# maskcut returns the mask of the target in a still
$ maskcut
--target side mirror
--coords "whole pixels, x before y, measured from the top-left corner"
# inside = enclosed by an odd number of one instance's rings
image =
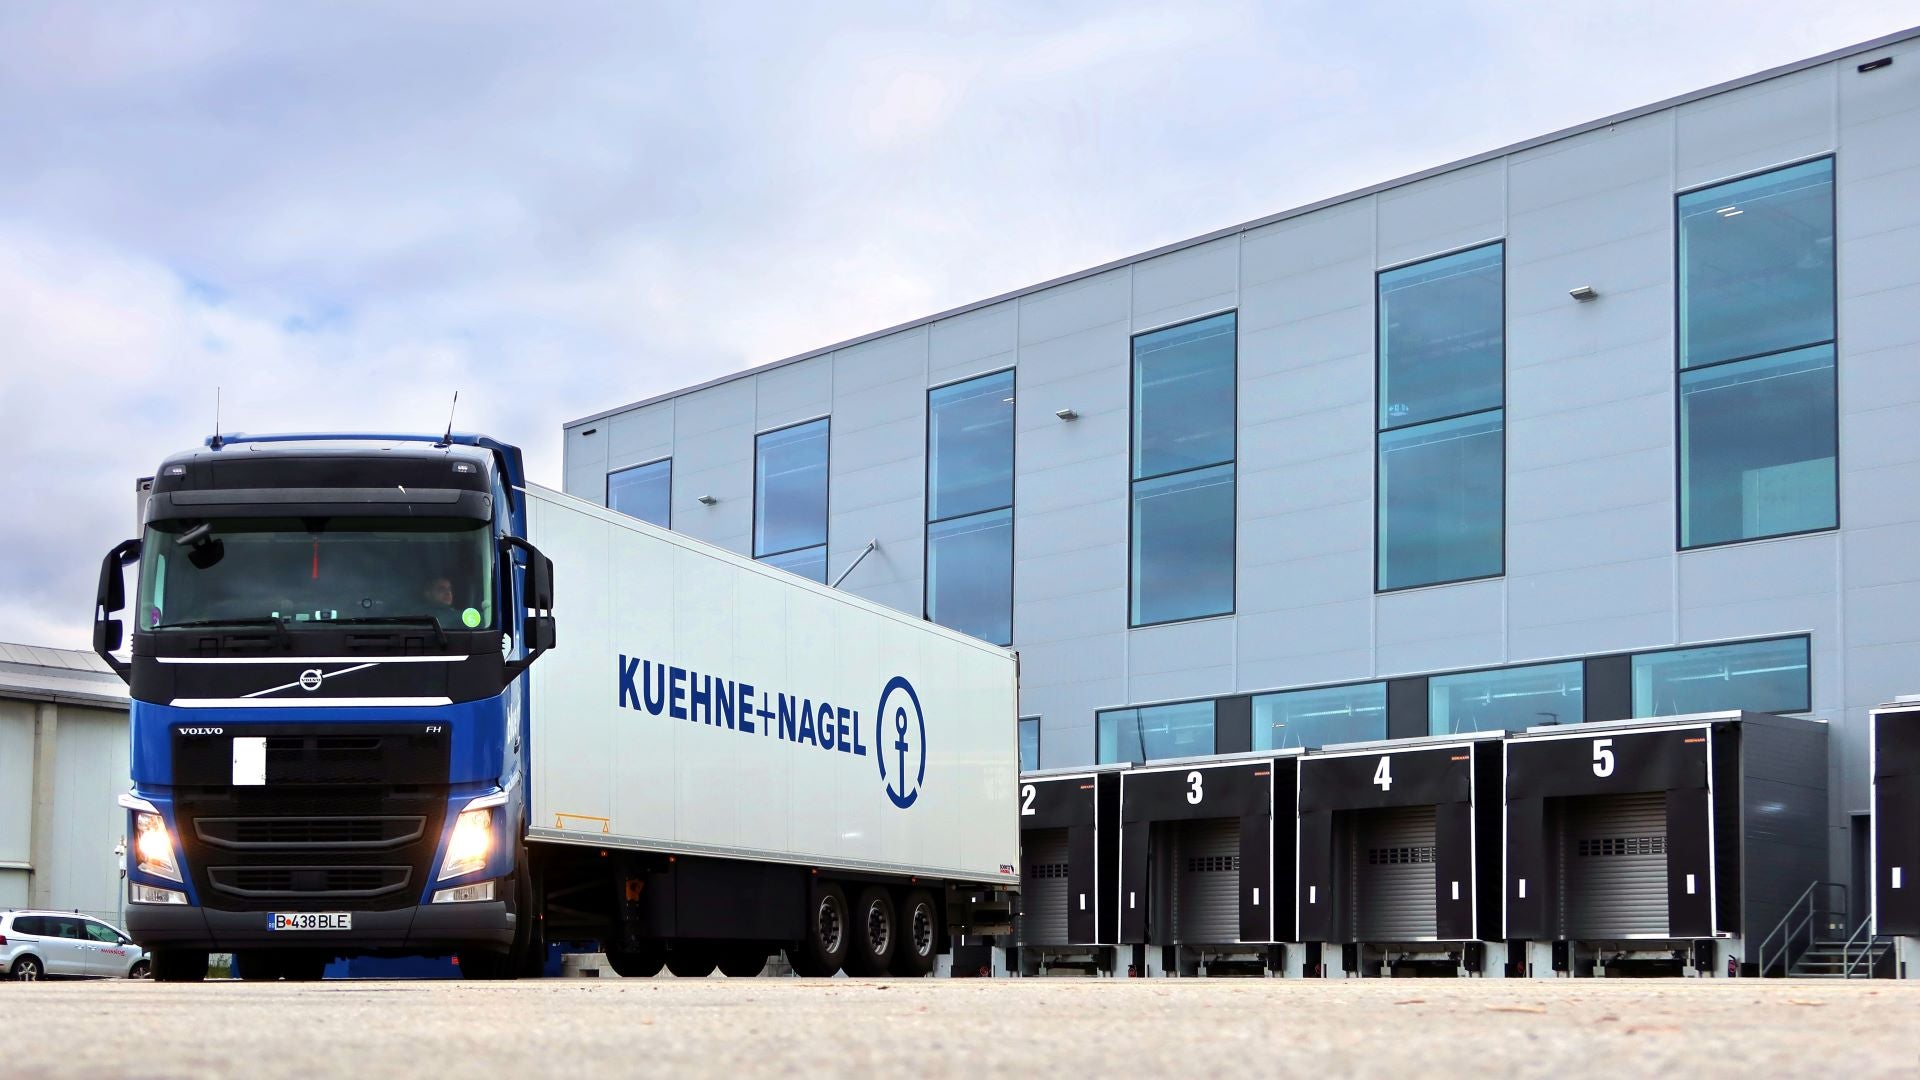
[[[123,567],[139,558],[143,544],[138,538],[125,541],[115,547],[103,560],[96,596],[93,642],[94,649],[124,681],[129,676],[130,666],[112,654],[123,645],[124,630],[121,620],[111,617],[126,606]]]
[[[526,650],[524,657],[506,664],[508,679],[517,678],[536,659],[555,645],[555,620],[551,613],[553,605],[553,563],[525,540],[517,537],[504,537],[500,539],[501,571],[510,581],[514,564],[513,552],[517,550],[525,554],[525,568],[522,576],[520,605],[524,610],[523,633]]]
[[[554,648],[556,635],[554,618],[550,615],[527,616],[524,625],[524,634],[529,651],[540,652]]]
[[[529,610],[550,611],[553,606],[553,566],[551,561],[537,551],[529,549],[529,560],[526,579],[526,606]]]

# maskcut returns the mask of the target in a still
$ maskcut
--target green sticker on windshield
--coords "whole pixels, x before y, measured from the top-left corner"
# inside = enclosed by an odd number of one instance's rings
[[[481,622],[481,616],[479,610],[468,606],[462,613],[462,620],[465,625],[470,628],[474,628],[479,626]]]

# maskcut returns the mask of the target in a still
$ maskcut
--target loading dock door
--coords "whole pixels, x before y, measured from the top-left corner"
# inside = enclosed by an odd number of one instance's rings
[[[1436,884],[1436,807],[1428,805],[1353,811],[1351,865],[1353,878],[1350,891],[1356,940],[1364,941],[1409,941],[1437,937]]]
[[[1663,791],[1564,799],[1561,808],[1559,846],[1561,912],[1564,937],[1577,940],[1605,940],[1638,936],[1665,937],[1669,928],[1667,799]]]
[[[1029,829],[1022,834],[1022,944],[1029,946],[1053,946],[1069,944],[1069,829]]]
[[[1208,944],[1230,943],[1240,941],[1240,822],[1239,818],[1189,820],[1175,826],[1174,853],[1176,877],[1173,901],[1175,943]]]

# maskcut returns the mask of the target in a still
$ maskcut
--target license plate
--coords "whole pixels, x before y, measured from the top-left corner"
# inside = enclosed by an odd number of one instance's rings
[[[352,929],[352,914],[345,912],[303,912],[299,913],[270,913],[267,927],[271,931],[348,931]]]

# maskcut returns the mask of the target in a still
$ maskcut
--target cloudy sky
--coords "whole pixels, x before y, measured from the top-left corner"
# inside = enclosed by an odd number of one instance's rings
[[[210,432],[218,386],[227,430],[438,429],[458,388],[461,427],[490,431],[527,447],[533,479],[557,484],[562,421],[1920,22],[1909,3],[1847,0],[1627,0],[1581,5],[1502,0],[1130,4],[980,3],[89,3],[0,2],[0,455],[10,487],[0,560],[0,640],[85,648],[97,560],[133,528],[133,479]]]

